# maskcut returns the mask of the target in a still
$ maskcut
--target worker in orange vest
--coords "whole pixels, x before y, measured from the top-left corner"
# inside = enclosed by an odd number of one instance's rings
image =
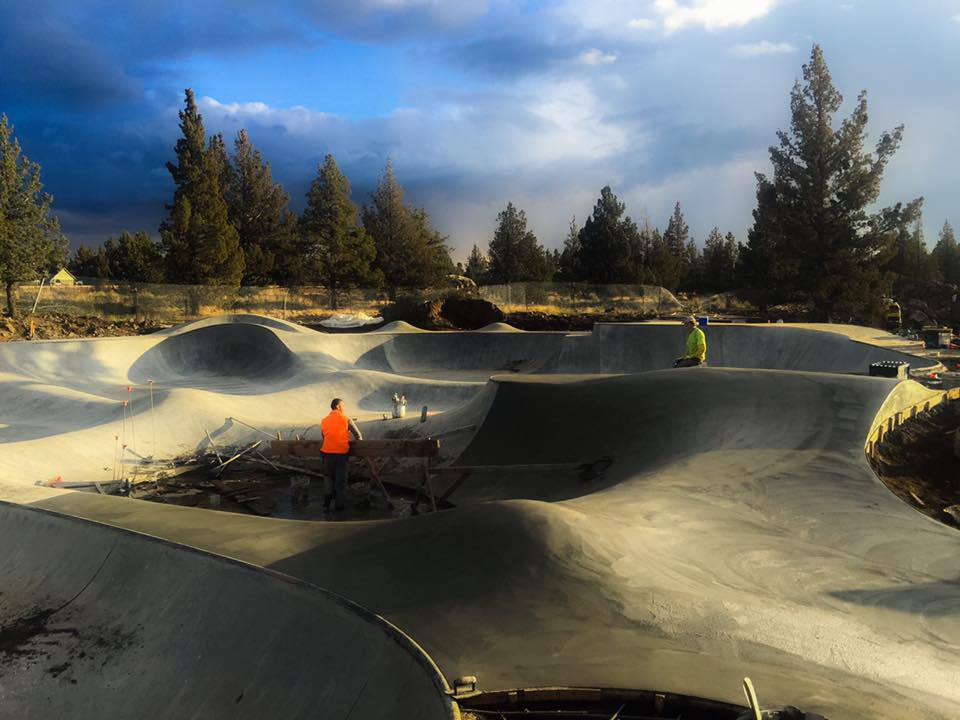
[[[334,500],[334,510],[343,510],[345,506],[345,491],[348,473],[348,462],[351,435],[358,440],[362,440],[362,435],[353,420],[346,416],[342,399],[334,398],[331,403],[331,411],[321,422],[321,429],[323,437],[321,448],[326,479],[326,493],[323,508],[328,509]]]

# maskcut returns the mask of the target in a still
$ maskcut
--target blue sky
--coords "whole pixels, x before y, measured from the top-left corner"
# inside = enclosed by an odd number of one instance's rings
[[[172,159],[184,87],[195,89],[208,132],[222,132],[229,142],[245,126],[299,212],[319,161],[331,151],[353,183],[355,201],[363,203],[389,156],[411,201],[427,209],[436,227],[450,238],[456,259],[464,259],[473,242],[485,248],[500,212],[509,201],[526,210],[531,228],[548,248],[560,245],[573,215],[582,224],[604,184],[610,184],[634,219],[663,227],[677,201],[699,243],[714,225],[745,239],[754,203],[754,171],[769,171],[768,147],[788,121],[788,94],[814,42],[822,44],[835,84],[847,99],[842,116],[862,88],[868,91],[871,139],[902,122],[906,127],[903,145],[888,167],[879,203],[883,205],[925,196],[924,219],[930,246],[945,219],[960,225],[960,83],[960,0],[853,0],[844,3],[815,0],[347,0],[203,1],[180,3],[37,0],[0,0],[0,112],[6,112],[27,155],[42,164],[44,180],[71,244],[96,244],[124,229],[156,232],[173,190],[165,162]]]

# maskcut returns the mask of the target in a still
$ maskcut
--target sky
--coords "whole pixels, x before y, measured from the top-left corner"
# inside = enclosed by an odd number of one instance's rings
[[[474,243],[485,249],[508,201],[525,211],[530,228],[546,248],[561,247],[573,216],[582,226],[604,185],[610,185],[634,220],[664,227],[677,201],[699,244],[714,226],[745,240],[755,202],[755,172],[770,173],[769,147],[789,124],[789,94],[814,43],[821,44],[836,87],[846,98],[836,123],[848,114],[860,90],[868,91],[870,145],[886,130],[905,124],[903,145],[887,167],[878,206],[924,197],[924,228],[931,247],[945,219],[960,225],[960,82],[960,0],[640,0],[200,0],[159,4],[154,0],[0,0],[0,112],[6,113],[27,156],[43,167],[43,180],[71,245],[98,245],[123,230],[157,232],[174,188],[165,164],[173,158],[185,88],[194,89],[208,133],[222,132],[228,143],[245,127],[299,213],[319,163],[331,152],[353,185],[354,201],[366,201],[389,157],[411,203],[426,209],[435,228],[449,237],[455,259],[463,261]]]

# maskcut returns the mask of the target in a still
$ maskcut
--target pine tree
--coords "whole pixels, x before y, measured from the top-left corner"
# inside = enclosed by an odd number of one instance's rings
[[[579,230],[576,223],[576,218],[574,215],[570,221],[568,233],[563,243],[563,250],[559,254],[556,261],[558,269],[558,279],[565,282],[576,282],[584,279],[584,274],[580,256],[581,250],[579,235]]]
[[[720,279],[721,279],[721,289],[726,291],[736,288],[738,280],[739,250],[741,246],[732,232],[728,232],[724,238],[723,257]]]
[[[955,286],[960,286],[960,247],[957,242],[954,231],[949,222],[945,221],[944,225],[940,232],[938,242],[931,254],[943,281]]]
[[[166,163],[175,185],[173,203],[167,206],[170,215],[160,226],[161,238],[167,259],[169,276],[185,283],[215,285],[239,285],[244,270],[244,260],[236,229],[230,224],[223,184],[229,165],[224,163],[225,151],[221,136],[212,137],[209,147],[205,147],[205,134],[202,117],[197,110],[193,91],[185,90],[185,108],[179,113],[182,136],[176,144],[177,163]]]
[[[260,153],[253,145],[246,130],[240,130],[235,140],[232,166],[228,165],[225,189],[230,221],[237,232],[239,245],[246,260],[242,283],[246,285],[264,285],[289,281],[291,259],[295,254],[295,238],[296,218],[288,208],[289,198],[280,184],[274,183],[269,163],[264,162]]]
[[[478,284],[488,281],[489,261],[486,255],[474,244],[468,258],[466,266],[464,270],[465,275]]]
[[[650,283],[666,288],[672,292],[678,289],[681,277],[679,260],[672,250],[664,235],[658,229],[647,223],[641,233],[641,244],[647,249],[644,257],[645,277]]]
[[[300,222],[303,256],[311,277],[318,280],[329,289],[331,309],[338,309],[340,292],[351,285],[379,285],[383,277],[370,268],[377,252],[373,241],[357,221],[357,206],[352,202],[350,184],[337,165],[332,154],[327,154],[307,195],[307,205]]]
[[[733,234],[728,232],[725,236],[721,235],[719,228],[714,227],[709,234],[705,241],[702,258],[704,276],[703,281],[704,288],[720,292],[731,290],[736,286],[736,273],[738,244]]]
[[[21,148],[13,133],[13,129],[4,113],[0,118],[0,280],[5,285],[8,315],[16,317],[13,289],[17,282],[34,279],[66,260],[66,242],[60,231],[59,225],[51,210],[53,197],[43,191],[40,166],[21,154]]]
[[[82,244],[77,247],[69,261],[67,267],[76,277],[97,278],[101,277],[100,270],[100,259],[103,251]]]
[[[426,210],[408,207],[404,201],[404,192],[395,176],[392,161],[388,161],[386,168],[368,204],[363,207],[361,214],[363,227],[374,240],[376,251],[375,268],[381,272],[386,286],[394,298],[398,288],[424,288],[439,285],[454,268],[445,238],[430,227]]]
[[[601,195],[594,207],[593,212],[579,233],[580,252],[579,257],[585,279],[598,283],[638,283],[642,274],[643,260],[641,253],[639,232],[635,223],[629,216],[624,216],[625,204],[620,202],[608,185],[601,189]]]
[[[789,132],[778,131],[779,145],[770,148],[773,178],[757,173],[757,201],[744,264],[748,277],[766,300],[805,299],[820,318],[875,317],[893,278],[880,270],[890,251],[890,238],[866,211],[877,197],[884,168],[899,146],[903,126],[881,134],[873,155],[863,149],[868,116],[865,92],[861,92],[851,115],[835,131],[831,122],[843,99],[833,84],[819,45],[814,45],[809,63],[803,66],[803,82],[797,81],[791,93],[791,123]]]
[[[147,233],[142,231],[132,234],[124,230],[116,241],[113,256],[110,260],[112,276],[117,279],[130,282],[149,283],[159,283],[164,281],[163,257],[161,247],[151,239]]]
[[[673,259],[673,268],[670,274],[671,278],[669,289],[674,290],[685,285],[693,264],[697,260],[698,252],[696,246],[691,241],[689,234],[689,228],[685,220],[679,202],[677,202],[663,234],[664,241]],[[671,279],[675,274],[676,280]]]
[[[703,252],[704,278],[705,287],[715,290],[723,290],[724,258],[725,241],[718,227],[714,227],[705,239]]]
[[[553,273],[552,262],[532,231],[528,230],[525,212],[508,203],[507,208],[498,214],[498,224],[488,250],[490,261],[489,275],[492,283],[504,283],[549,280]]]

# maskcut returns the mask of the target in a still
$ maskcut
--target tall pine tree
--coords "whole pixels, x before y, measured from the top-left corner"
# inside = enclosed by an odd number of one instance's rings
[[[21,148],[13,133],[13,129],[4,113],[0,118],[0,280],[6,289],[7,311],[11,317],[16,316],[16,306],[13,295],[15,283],[36,278],[66,260],[66,241],[61,233],[57,219],[52,214],[53,197],[43,191],[40,166],[21,154]]]
[[[382,273],[384,282],[393,297],[400,288],[426,288],[441,285],[445,276],[455,270],[445,238],[430,227],[426,210],[407,206],[404,201],[404,190],[395,177],[392,161],[388,162],[377,186],[361,213],[363,227],[374,240],[376,251],[374,267]]]
[[[831,120],[842,104],[842,97],[833,85],[820,45],[814,45],[809,62],[803,66],[803,82],[797,81],[791,93],[791,122],[789,131],[778,131],[779,145],[770,148],[773,178],[757,172],[757,203],[744,262],[749,277],[767,301],[794,299],[809,301],[816,315],[823,319],[873,318],[878,314],[883,296],[887,293],[893,278],[881,270],[891,251],[891,238],[866,211],[877,197],[884,168],[899,146],[903,126],[881,134],[873,153],[864,150],[868,117],[865,91],[860,93],[851,115],[834,130]]]
[[[643,260],[641,253],[639,232],[633,220],[624,214],[625,204],[620,202],[609,186],[605,186],[584,226],[579,233],[579,258],[585,280],[597,283],[640,283]]]
[[[357,207],[352,201],[349,181],[338,167],[332,154],[327,154],[307,195],[307,205],[300,222],[302,242],[302,256],[310,277],[317,280],[329,289],[331,309],[338,309],[339,295],[347,287],[359,285],[379,285],[383,277],[370,267],[377,253],[373,241],[358,223]]]
[[[553,261],[538,242],[534,233],[528,229],[525,212],[508,202],[507,208],[498,214],[498,224],[489,246],[490,267],[489,274],[491,282],[502,283],[533,281],[544,281],[552,279],[553,269]]]
[[[564,238],[563,249],[558,255],[557,259],[558,273],[558,279],[565,282],[575,282],[584,279],[584,272],[581,262],[581,245],[575,215],[570,222],[567,236]]]
[[[960,247],[957,242],[954,231],[949,222],[945,221],[944,225],[939,234],[938,242],[931,254],[941,276],[944,282],[960,287]]]
[[[288,207],[289,199],[281,185],[273,181],[270,165],[262,160],[261,154],[253,145],[246,130],[240,130],[234,142],[233,162],[229,172],[226,196],[230,221],[237,231],[239,244],[244,256],[245,266],[242,282],[247,285],[288,284],[295,255],[296,219]]]
[[[464,273],[465,275],[478,284],[488,281],[489,261],[486,256],[475,243],[468,257]]]
[[[661,284],[673,291],[685,285],[699,255],[696,245],[692,241],[689,235],[689,227],[686,222],[678,201],[668,221],[667,227],[663,234],[663,239],[670,254],[672,267],[667,273],[666,282]]]
[[[170,215],[159,227],[168,265],[168,276],[184,283],[214,285],[239,285],[244,270],[244,260],[236,229],[230,224],[223,184],[229,165],[224,163],[225,153],[222,137],[214,136],[208,148],[205,144],[205,134],[202,117],[198,112],[192,88],[185,91],[185,108],[179,113],[182,136],[176,143],[177,164],[168,162],[167,166],[175,185],[173,203],[167,206]]]

